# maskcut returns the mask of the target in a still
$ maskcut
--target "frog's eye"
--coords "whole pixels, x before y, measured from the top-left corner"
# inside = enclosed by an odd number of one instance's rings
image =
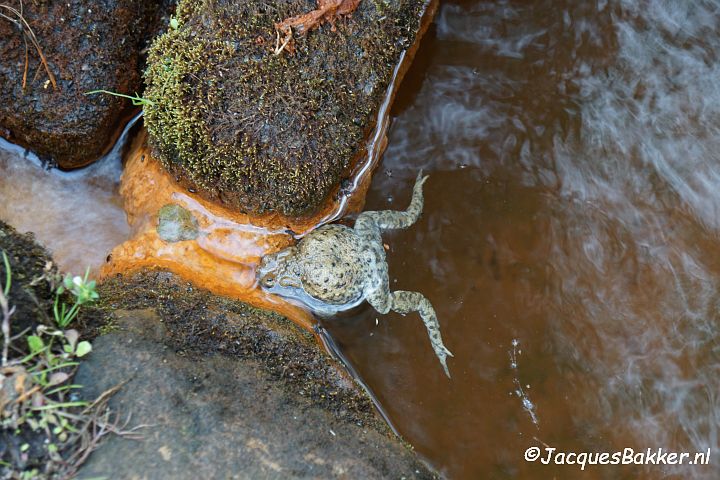
[[[268,274],[264,276],[261,280],[262,285],[266,287],[270,287],[274,286],[276,279],[276,277],[274,273],[268,273]]]

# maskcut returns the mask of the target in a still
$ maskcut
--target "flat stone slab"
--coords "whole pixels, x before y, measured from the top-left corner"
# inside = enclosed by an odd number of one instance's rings
[[[262,361],[219,353],[212,356],[172,347],[168,340],[173,336],[154,309],[115,312],[117,330],[94,339],[92,356],[81,366],[74,383],[84,384],[83,395],[92,398],[115,385],[127,381],[111,401],[111,407],[123,417],[131,414],[131,426],[145,424],[141,441],[112,436],[92,455],[80,472],[79,479],[98,477],[136,479],[172,478],[177,479],[218,478],[251,479],[327,478],[435,478],[410,449],[390,434],[352,412],[353,408],[328,409],[318,396],[333,396],[331,391],[320,394],[309,388],[305,390],[292,380],[293,368],[287,370],[288,382],[269,373]],[[338,385],[339,391],[348,385]]]

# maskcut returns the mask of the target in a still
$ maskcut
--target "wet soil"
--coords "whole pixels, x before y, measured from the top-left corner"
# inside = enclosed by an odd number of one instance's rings
[[[141,1],[137,0],[53,0],[40,2],[12,0],[3,2],[2,14],[16,22],[0,17],[0,136],[31,149],[46,161],[68,169],[83,166],[99,158],[111,148],[125,124],[137,110],[127,100],[103,95],[87,96],[86,92],[103,89],[131,95],[142,90],[143,50],[150,39],[166,25],[174,0]],[[39,54],[29,36],[28,25],[32,31],[52,77],[47,72]],[[14,12],[20,13],[27,25]],[[17,22],[24,26],[22,31]]]
[[[51,324],[51,319],[47,313],[52,311],[54,296],[48,283],[44,281],[31,285],[32,281],[43,276],[45,268],[51,260],[47,251],[37,244],[32,234],[20,234],[13,228],[0,220],[0,251],[5,252],[8,258],[12,277],[11,289],[8,296],[15,308],[11,330],[12,335],[16,335],[29,328],[33,328],[39,324]],[[6,272],[0,253],[0,285],[5,286]]]

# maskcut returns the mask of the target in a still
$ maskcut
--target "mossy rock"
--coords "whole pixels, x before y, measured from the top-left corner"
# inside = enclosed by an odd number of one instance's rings
[[[68,169],[84,166],[102,156],[112,145],[128,119],[138,111],[127,100],[103,95],[87,96],[85,92],[102,89],[131,94],[142,91],[143,50],[161,27],[163,14],[169,15],[174,0],[58,0],[28,1],[0,2],[5,5],[0,11],[6,17],[0,17],[0,136],[29,149],[48,162]],[[9,7],[17,9],[21,7],[23,20],[31,27],[56,85],[55,89],[37,50],[23,30],[18,27],[24,23]]]
[[[145,96],[154,103],[145,107],[145,120],[154,150],[166,168],[184,185],[208,198],[249,213],[277,212],[291,216],[311,215],[341,181],[375,123],[376,116],[403,50],[414,44],[426,2],[422,0],[362,0],[354,14],[294,38],[294,51],[274,55],[277,39],[274,23],[316,9],[316,0],[245,1],[205,0],[180,0],[177,11],[179,25],[156,39],[149,54]]]

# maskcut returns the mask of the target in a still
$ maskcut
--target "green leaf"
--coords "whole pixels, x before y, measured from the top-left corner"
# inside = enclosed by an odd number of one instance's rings
[[[44,342],[39,336],[31,335],[27,337],[28,345],[32,353],[37,353],[44,349]]]
[[[8,257],[4,250],[2,253],[3,260],[6,276],[5,284],[3,292],[5,297],[9,296],[9,292],[11,287],[11,279],[12,275]]]
[[[92,347],[89,341],[81,341],[77,346],[76,352],[75,353],[77,357],[82,357],[86,355],[92,351]]]

